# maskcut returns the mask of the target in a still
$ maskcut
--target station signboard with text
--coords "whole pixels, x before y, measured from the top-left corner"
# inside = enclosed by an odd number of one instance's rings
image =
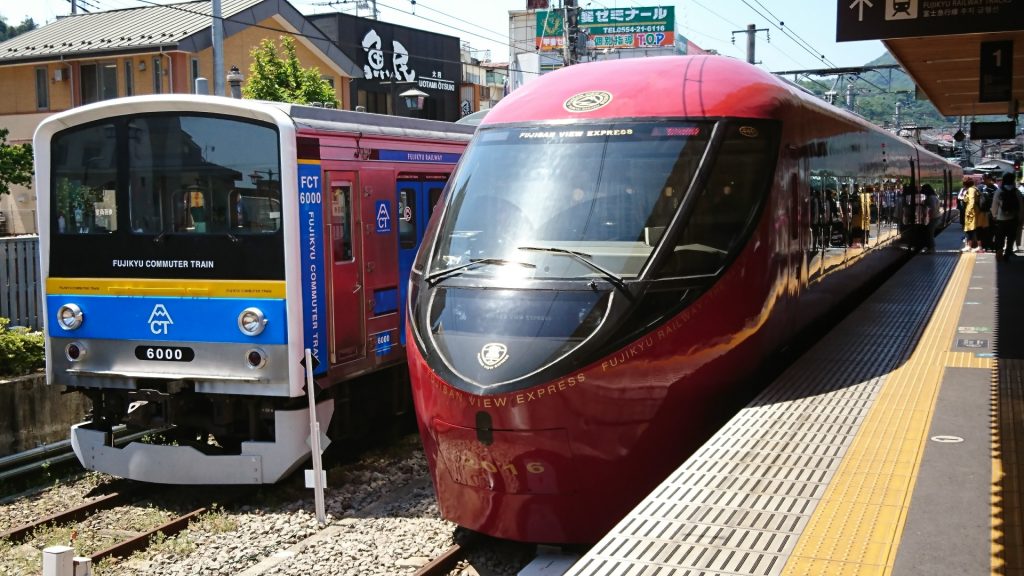
[[[1024,1],[1020,0],[838,0],[836,40],[840,42],[975,33],[1010,31],[1024,29]]]

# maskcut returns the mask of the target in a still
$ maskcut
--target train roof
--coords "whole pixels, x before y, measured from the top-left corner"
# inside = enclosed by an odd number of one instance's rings
[[[298,129],[306,128],[332,132],[359,133],[365,136],[371,135],[392,136],[426,139],[452,139],[468,141],[477,127],[449,122],[369,113],[273,102],[266,102],[268,104],[279,108],[292,118]]]
[[[482,125],[516,122],[613,118],[668,117],[728,117],[769,118],[781,99],[801,99],[802,95],[771,74],[739,60],[720,56],[663,56],[646,58],[609,60],[569,66],[530,81],[501,100],[485,119]],[[607,92],[612,98],[604,105],[589,111],[570,111],[564,103],[578,94]]]
[[[123,114],[173,112],[218,113],[263,120],[283,121],[282,114],[288,117],[298,130],[305,128],[318,131],[424,139],[469,141],[476,127],[440,121],[322,108],[294,104],[202,95],[162,94],[135,96],[106,100],[73,108],[49,116],[40,126],[47,126],[46,132],[50,133],[68,127]]]
[[[825,102],[804,88],[740,60],[716,55],[668,56],[608,60],[565,67],[527,83],[504,98],[486,115],[479,126],[486,127],[500,124],[542,122],[563,122],[617,118],[774,118],[784,106],[805,108],[861,130],[875,133],[920,149],[922,154],[933,154],[918,145],[888,132],[860,116]],[[815,130],[834,131],[835,124],[813,123],[805,128],[813,138]]]

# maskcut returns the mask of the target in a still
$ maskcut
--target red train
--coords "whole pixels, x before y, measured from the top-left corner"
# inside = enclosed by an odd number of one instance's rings
[[[755,369],[873,276],[907,255],[907,235],[920,227],[917,194],[904,194],[904,187],[928,184],[948,199],[960,170],[942,159],[755,67],[724,57],[698,56],[619,60],[573,66],[531,82],[502,101],[483,121],[450,183],[442,212],[431,223],[411,275],[407,350],[418,421],[443,516],[469,529],[512,540],[557,543],[594,542],[683,460],[760,383]]]

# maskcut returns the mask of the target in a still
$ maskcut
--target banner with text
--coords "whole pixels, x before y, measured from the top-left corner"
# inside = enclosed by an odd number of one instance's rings
[[[595,49],[616,48],[622,49],[673,46],[675,39],[675,27],[674,6],[664,7],[640,7],[580,10],[579,25],[580,31],[588,35],[587,46]],[[564,12],[560,10],[536,12],[536,46],[541,51],[560,50],[564,45]]]

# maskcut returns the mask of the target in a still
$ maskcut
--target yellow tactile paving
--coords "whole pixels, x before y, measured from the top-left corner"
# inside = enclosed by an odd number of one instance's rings
[[[1024,576],[1024,534],[1021,504],[1021,475],[1024,471],[1024,460],[1020,456],[1021,444],[1024,440],[1024,359],[999,359],[997,372],[993,375],[992,427],[992,486],[991,501],[993,522],[991,540],[993,574],[1012,576]]]
[[[782,572],[786,575],[854,574],[859,575],[890,575],[906,518],[943,372],[946,367],[993,368],[993,359],[948,350],[955,336],[962,303],[965,299],[975,262],[975,255],[964,255],[960,261],[916,348],[908,359],[890,374],[821,501],[817,506]]]

